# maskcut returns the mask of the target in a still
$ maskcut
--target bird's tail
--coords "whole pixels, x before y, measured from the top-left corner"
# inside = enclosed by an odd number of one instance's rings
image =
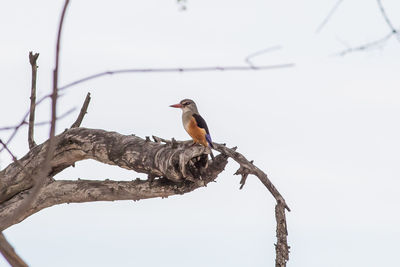
[[[211,136],[209,134],[205,134],[207,135],[205,136],[208,143],[211,148],[214,148],[214,145],[213,147]]]
[[[213,160],[214,160],[214,156],[212,150],[213,148],[214,150],[214,148],[211,137],[209,134],[206,134],[206,139],[208,144],[210,148],[210,155],[212,159]]]

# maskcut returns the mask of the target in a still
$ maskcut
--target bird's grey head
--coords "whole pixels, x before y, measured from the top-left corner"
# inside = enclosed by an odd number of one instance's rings
[[[190,99],[182,99],[179,104],[172,105],[169,107],[181,108],[183,112],[184,113],[189,112],[198,113],[197,107],[194,101]]]

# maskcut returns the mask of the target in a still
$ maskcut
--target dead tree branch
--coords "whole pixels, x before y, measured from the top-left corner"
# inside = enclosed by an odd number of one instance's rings
[[[278,202],[275,207],[275,216],[277,224],[276,233],[277,240],[277,244],[275,244],[276,254],[275,266],[278,267],[285,267],[287,262],[289,259],[289,252],[290,246],[288,246],[287,239],[287,235],[288,235],[286,219],[285,212],[285,207],[284,203],[280,203]]]
[[[222,144],[213,143],[215,150],[220,152],[236,161],[240,166],[240,167],[237,173],[243,175],[245,169],[247,174],[252,174],[259,178],[259,179],[267,188],[273,196],[278,203],[282,203],[287,210],[290,211],[290,209],[287,205],[283,197],[269,179],[267,175],[261,170],[251,162],[246,159],[243,155],[235,151],[235,149],[231,149]]]
[[[0,138],[0,143],[7,152],[8,152],[12,159],[14,163],[16,163],[21,169],[23,171],[27,174],[29,175],[30,174],[26,172],[26,171],[22,165],[18,160],[17,158],[7,146]]]
[[[291,211],[282,196],[263,171],[253,164],[253,161],[249,161],[241,154],[236,151],[236,148],[232,149],[226,147],[225,145],[213,143],[215,150],[216,150],[229,157],[236,161],[240,166],[238,170],[235,174],[242,175],[241,184],[241,188],[243,187],[247,178],[249,174],[255,175],[267,188],[273,196],[277,203],[275,209],[275,214],[277,226],[276,233],[277,238],[276,251],[276,267],[284,267],[289,259],[289,247],[287,242],[287,238],[288,232],[287,233],[285,210]]]
[[[213,142],[214,149],[227,157],[231,158],[239,164],[239,168],[235,174],[236,175],[243,175],[240,182],[241,186],[240,189],[242,189],[249,174],[255,175],[267,188],[276,200],[275,215],[277,224],[276,233],[277,240],[276,249],[276,267],[284,267],[289,259],[289,251],[290,247],[287,242],[287,224],[286,220],[285,209],[291,211],[285,200],[269,179],[267,175],[250,161],[245,158],[242,154],[236,151],[238,147],[229,148],[224,144],[220,144]],[[179,144],[187,144],[192,141],[174,142],[153,136],[154,142],[164,142],[171,145],[174,143]]]
[[[55,138],[55,133],[56,123],[57,117],[56,112],[58,93],[58,82],[59,60],[60,45],[62,28],[65,15],[69,2],[69,0],[66,0],[63,8],[58,29],[56,48],[55,65],[53,73],[53,89],[51,99],[51,122],[49,138],[47,142],[46,151],[44,160],[40,162],[39,168],[37,168],[35,173],[33,173],[29,180],[33,181],[32,188],[29,193],[31,193],[24,200],[17,208],[14,212],[7,217],[0,218],[0,221],[11,222],[16,220],[25,214],[26,210],[34,203],[41,189],[44,185],[48,179],[48,174],[51,168],[51,164],[50,163],[53,157],[57,144]],[[26,168],[24,172],[25,174]]]
[[[0,234],[0,252],[5,258],[9,263],[11,266],[16,267],[28,267],[28,266],[18,255],[13,248],[6,239],[3,233],[1,231]]]
[[[170,196],[190,192],[215,180],[224,169],[230,157],[241,165],[236,173],[242,175],[241,184],[242,189],[249,174],[256,175],[271,193],[277,202],[275,213],[277,225],[276,266],[285,266],[289,256],[285,210],[290,210],[284,199],[269,179],[267,175],[241,154],[221,144],[214,144],[216,150],[222,152],[211,161],[208,160],[209,149],[199,145],[192,145],[192,142],[180,142],[154,137],[155,143],[148,137],[144,139],[132,135],[128,136],[102,130],[81,128],[80,125],[86,113],[90,100],[89,92],[79,114],[71,128],[58,135],[55,134],[57,117],[56,108],[60,90],[103,76],[126,73],[147,73],[260,70],[290,67],[294,64],[285,64],[266,66],[253,66],[250,58],[265,52],[261,51],[248,57],[247,62],[252,66],[242,66],[136,69],[123,69],[99,73],[77,80],[62,87],[58,87],[59,60],[62,28],[69,0],[65,0],[58,28],[52,93],[36,102],[36,62],[38,55],[30,53],[32,72],[31,105],[30,110],[16,127],[6,143],[1,142],[2,146],[10,153],[14,161],[0,172],[0,251],[13,266],[27,266],[15,253],[1,232],[9,227],[22,221],[31,215],[45,208],[64,203],[77,203],[98,201],[133,200]],[[105,164],[114,165],[148,175],[148,180],[119,181],[102,180],[55,180],[54,176],[80,160],[92,159]],[[35,108],[42,100],[51,97],[51,115],[49,139],[42,144],[36,145],[34,141],[34,120]],[[28,136],[29,152],[18,161],[7,146],[21,126],[27,124],[26,119],[30,114]]]
[[[277,240],[276,249],[277,254],[276,262],[284,266],[288,260],[289,248],[287,244],[287,233],[285,209],[290,210],[282,196],[269,179],[267,175],[241,154],[221,144],[214,143],[215,149],[221,153],[212,161],[208,161],[208,149],[201,146],[192,146],[190,142],[171,141],[152,136],[156,142],[130,135],[126,136],[117,133],[100,130],[81,128],[72,128],[55,137],[57,145],[54,156],[50,162],[50,171],[46,174],[48,178],[39,191],[38,196],[28,208],[17,218],[13,215],[26,200],[35,183],[29,174],[33,174],[41,170],[41,163],[46,160],[48,141],[35,147],[26,155],[20,159],[20,164],[13,163],[0,172],[0,230],[4,230],[10,226],[45,208],[62,203],[123,200],[127,199],[136,200],[157,197],[167,197],[171,195],[187,193],[205,185],[216,179],[219,173],[223,171],[229,157],[235,160],[240,166],[238,174],[252,174],[258,177],[276,199]],[[135,180],[131,182],[113,181],[90,181],[86,180],[70,181],[57,181],[51,177],[79,161],[92,158],[97,161],[148,174],[149,180]],[[23,167],[27,172],[20,171]]]
[[[13,132],[5,143],[7,145],[11,144],[10,143],[16,135],[18,131],[23,125],[27,125],[28,123],[26,120],[27,118],[30,114],[30,110],[28,110],[23,117],[19,124],[15,126],[10,126],[2,127],[1,126],[0,131],[7,130],[13,130]],[[36,102],[36,107],[40,104],[46,99],[51,97],[51,95],[47,95],[43,97],[40,100]],[[4,149],[4,147],[0,149],[0,154]]]
[[[91,159],[107,164],[116,165],[123,168],[146,174],[155,177],[162,177],[173,183],[189,182],[185,187],[193,189],[203,186],[215,178],[223,169],[227,162],[227,157],[223,155],[211,163],[207,160],[207,149],[201,146],[192,146],[188,144],[178,144],[174,146],[167,144],[153,142],[131,135],[126,136],[117,133],[100,130],[81,128],[72,128],[55,137],[57,145],[54,156],[50,161],[50,169],[46,174],[47,180],[39,190],[38,196],[24,212],[17,217],[12,216],[18,207],[28,198],[35,182],[31,177],[41,171],[41,167],[46,158],[49,141],[36,146],[26,155],[19,160],[26,172],[21,171],[21,165],[13,163],[0,172],[0,229],[3,230],[12,225],[21,221],[37,209],[36,205],[43,204],[39,210],[48,206],[50,202],[46,202],[47,197],[43,194],[51,191],[43,191],[55,182],[52,177],[63,170],[82,160]],[[87,201],[94,201],[87,197]],[[69,200],[64,197],[65,202]]]
[[[32,52],[29,52],[29,61],[31,66],[32,72],[31,90],[30,105],[29,127],[28,132],[28,140],[30,150],[33,146],[37,146],[34,140],[34,121],[35,117],[36,97],[36,90],[37,70],[38,66],[37,65],[37,61],[39,54],[37,53],[33,54]]]
[[[79,114],[77,119],[76,120],[72,125],[71,128],[75,128],[80,127],[81,124],[85,115],[86,115],[89,104],[91,99],[90,94],[89,92],[88,92],[84,102],[81,109],[80,114]]]

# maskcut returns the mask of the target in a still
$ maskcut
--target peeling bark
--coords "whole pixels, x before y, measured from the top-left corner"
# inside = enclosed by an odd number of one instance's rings
[[[189,192],[214,180],[227,164],[227,156],[221,155],[209,164],[207,153],[208,149],[198,145],[193,146],[187,143],[182,143],[174,145],[153,142],[131,135],[122,135],[118,133],[95,129],[79,128],[72,128],[55,137],[57,145],[53,158],[50,163],[51,168],[46,183],[40,190],[38,197],[27,211],[13,221],[6,221],[10,216],[29,194],[33,184],[32,176],[38,172],[45,157],[47,142],[35,147],[19,161],[20,165],[13,163],[0,172],[0,229],[3,230],[12,225],[21,221],[30,215],[44,208],[63,203],[97,201],[108,201],[128,199],[135,200],[157,197],[162,197]],[[78,161],[86,159],[93,159],[100,162],[147,174],[153,178],[145,181],[120,182],[114,181],[57,181],[51,177]]]
[[[64,132],[56,137],[57,146],[53,157],[50,162],[51,170],[48,175],[53,176],[78,161],[86,159],[93,159],[100,162],[151,175],[158,177],[162,176],[174,181],[181,181],[185,179],[194,180],[198,180],[200,174],[192,171],[188,162],[195,162],[202,167],[206,167],[208,163],[203,156],[207,149],[201,146],[192,146],[188,148],[188,145],[181,144],[174,150],[170,145],[148,141],[132,135],[127,136],[114,132],[108,132],[103,130],[80,128],[74,128]],[[34,183],[28,174],[34,175],[44,160],[48,141],[35,147],[19,160],[20,164],[24,167],[24,172],[17,163],[13,163],[0,172],[0,203],[11,198],[16,194],[31,187]]]
[[[45,208],[64,203],[77,203],[98,201],[135,200],[159,197],[165,197],[190,192],[216,179],[226,166],[228,158],[232,158],[240,165],[237,174],[242,176],[241,183],[242,189],[249,174],[255,175],[271,193],[277,202],[275,211],[275,215],[277,224],[276,265],[280,267],[285,266],[289,258],[289,247],[287,243],[287,230],[285,210],[290,210],[283,197],[269,179],[266,174],[234,149],[229,148],[221,144],[214,143],[215,150],[221,153],[212,161],[208,160],[209,149],[199,145],[193,145],[189,141],[180,142],[173,139],[172,141],[153,136],[154,143],[149,138],[143,139],[133,135],[126,135],[97,129],[77,128],[72,128],[55,137],[56,147],[45,182],[40,188],[37,196],[30,205],[19,214],[18,209],[30,196],[34,182],[34,178],[41,170],[42,164],[45,160],[48,145],[48,141],[34,147],[22,158],[8,166],[0,172],[0,231],[20,222],[31,215]],[[114,165],[148,175],[148,180],[121,181],[65,180],[56,180],[52,177],[80,160],[91,159],[107,164]]]

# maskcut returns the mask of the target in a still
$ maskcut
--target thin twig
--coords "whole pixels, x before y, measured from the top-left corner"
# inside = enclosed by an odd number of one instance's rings
[[[17,158],[8,147],[0,138],[0,143],[3,147],[9,154],[14,162],[21,168],[21,170],[25,172],[25,174],[30,175],[25,169],[24,167]]]
[[[118,70],[106,71],[98,73],[82,78],[70,83],[60,87],[59,90],[63,90],[81,83],[98,78],[104,76],[109,75],[129,73],[164,73],[187,72],[197,72],[220,71],[246,71],[261,70],[276,69],[292,67],[294,66],[293,62],[288,64],[283,64],[264,66],[257,66],[253,67],[245,66],[218,66],[198,67],[176,68],[150,68],[128,69],[122,69]]]
[[[377,47],[381,45],[385,44],[385,42],[389,40],[393,35],[393,33],[391,32],[382,38],[371,42],[366,43],[362,45],[355,47],[350,47],[336,54],[337,55],[341,56],[345,56],[346,54],[359,51],[363,51]]]
[[[39,54],[37,53],[33,54],[32,52],[29,52],[29,61],[31,65],[32,72],[31,91],[30,101],[31,99],[30,106],[29,126],[28,131],[28,137],[29,149],[33,148],[36,144],[34,140],[34,121],[35,117],[36,97],[36,90],[37,70],[38,66],[37,65],[37,61]]]
[[[0,131],[5,131],[14,130],[17,128],[19,128],[24,125],[28,125],[28,122],[24,121],[18,125],[2,127],[1,126]],[[64,118],[70,114],[77,109],[74,107],[65,112],[61,115],[57,117],[57,119],[58,121]],[[36,122],[35,121],[34,126],[41,126],[51,124],[51,121],[42,121],[40,122]]]
[[[80,127],[81,124],[84,117],[87,112],[88,106],[91,100],[90,93],[88,92],[82,107],[80,112],[76,120],[72,125],[71,128],[75,128]]]
[[[393,34],[396,34],[397,33],[397,29],[395,29],[391,21],[387,15],[385,10],[381,2],[381,0],[377,0],[378,5],[380,9],[382,15],[385,20],[387,25],[388,25],[391,30]]]
[[[386,11],[383,6],[381,0],[377,0],[377,3],[379,7],[380,12],[389,28],[390,28],[390,32],[381,38],[358,46],[356,47],[347,47],[347,49],[343,50],[335,55],[338,55],[343,56],[348,54],[349,53],[360,51],[364,51],[370,49],[383,45],[390,39],[394,36],[397,36],[399,43],[400,39],[399,30],[394,27],[386,12]]]
[[[58,29],[56,49],[56,54],[55,67],[53,73],[53,90],[51,98],[52,100],[51,112],[52,110],[50,133],[44,161],[41,165],[37,174],[33,177],[34,183],[33,187],[30,192],[29,196],[18,206],[12,216],[5,218],[5,224],[14,221],[21,216],[28,209],[30,205],[36,201],[36,198],[47,180],[50,169],[50,162],[53,156],[56,147],[55,134],[55,129],[57,117],[56,116],[56,112],[58,80],[59,54],[60,52],[60,43],[62,27],[67,7],[69,3],[69,0],[66,0],[63,8]]]
[[[12,126],[8,126],[0,127],[0,131],[4,131],[15,130],[17,128],[21,127],[22,125],[26,125],[29,123],[25,121],[22,121],[20,124]]]
[[[253,162],[248,160],[240,153],[236,152],[236,147],[235,149],[231,149],[222,144],[214,143],[214,149],[236,161],[242,169],[248,169],[245,171],[249,174],[252,174],[258,177],[260,181],[264,184],[273,196],[278,203],[283,203],[286,209],[290,212],[290,209],[282,196],[264,172],[252,163]],[[239,168],[239,173],[237,174],[241,174],[241,173]]]
[[[8,145],[13,139],[20,128],[22,126],[26,124],[27,124],[26,119],[29,115],[30,114],[30,110],[26,112],[21,121],[17,126],[13,127],[14,128],[14,132],[12,133],[8,139],[5,144]],[[46,99],[52,96],[50,95],[45,95],[47,96],[43,96],[38,102],[37,100],[36,106],[37,106],[41,103]],[[1,130],[3,130],[3,128],[6,130],[7,130],[12,127],[5,127],[1,128],[0,129]],[[0,153],[2,152],[4,148],[2,148],[1,150],[0,148]]]
[[[257,51],[249,55],[245,58],[245,62],[251,66],[251,67],[256,68],[257,68],[252,62],[250,59],[255,57],[272,51],[281,49],[282,47],[279,45],[275,46],[274,46]]]
[[[18,255],[15,251],[14,249],[9,243],[2,232],[0,232],[0,251],[1,253],[11,266],[16,267],[28,267],[28,266]]]
[[[338,0],[328,14],[322,22],[318,27],[316,31],[317,34],[322,30],[331,18],[337,9],[343,1],[344,0]]]
[[[66,0],[62,11],[58,29],[56,46],[55,67],[53,71],[53,86],[51,110],[51,122],[50,131],[46,156],[39,173],[36,177],[36,181],[31,192],[31,196],[27,198],[26,202],[30,203],[34,202],[40,190],[46,181],[47,175],[50,169],[50,161],[52,158],[56,147],[55,136],[56,122],[57,118],[56,114],[56,110],[58,94],[58,83],[59,63],[59,59],[61,38],[61,34],[63,26],[63,22],[69,2],[69,0]]]

